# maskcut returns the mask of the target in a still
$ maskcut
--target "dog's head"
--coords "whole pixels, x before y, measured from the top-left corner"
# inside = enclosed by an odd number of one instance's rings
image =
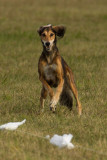
[[[56,37],[58,36],[59,37],[63,37],[65,32],[65,27],[63,26],[58,25],[60,26],[53,26],[49,24],[50,25],[43,26],[38,29],[38,32],[41,38],[42,43],[46,50],[46,51],[50,52],[55,44],[56,44]]]

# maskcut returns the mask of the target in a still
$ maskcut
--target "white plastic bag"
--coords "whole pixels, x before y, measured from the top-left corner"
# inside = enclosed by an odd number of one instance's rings
[[[0,126],[1,131],[2,130],[6,129],[7,130],[16,130],[18,127],[26,122],[26,119],[22,120],[24,121],[18,122],[10,122]]]
[[[65,134],[62,136],[56,134],[50,139],[50,143],[59,147],[59,148],[68,147],[66,148],[70,149],[74,148],[74,146],[71,142],[71,141],[73,137],[73,135],[71,134]]]

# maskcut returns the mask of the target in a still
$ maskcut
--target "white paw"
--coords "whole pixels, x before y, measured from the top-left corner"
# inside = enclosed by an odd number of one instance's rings
[[[50,110],[54,112],[55,112],[56,108],[57,100],[54,98],[53,98],[50,103]]]
[[[50,105],[54,106],[53,105],[55,106],[57,104],[57,100],[53,98],[50,103]]]

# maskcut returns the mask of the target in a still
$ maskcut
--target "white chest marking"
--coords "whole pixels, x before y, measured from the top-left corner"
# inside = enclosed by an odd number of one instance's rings
[[[53,65],[48,65],[44,67],[44,73],[47,80],[50,79],[55,79],[55,72],[57,68],[57,65],[55,64],[51,64]]]

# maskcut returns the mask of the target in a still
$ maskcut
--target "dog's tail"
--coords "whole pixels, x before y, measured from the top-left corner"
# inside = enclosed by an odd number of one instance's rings
[[[73,99],[72,92],[69,88],[68,90],[68,87],[64,87],[60,97],[60,104],[63,105],[67,106],[71,111],[73,104]]]

